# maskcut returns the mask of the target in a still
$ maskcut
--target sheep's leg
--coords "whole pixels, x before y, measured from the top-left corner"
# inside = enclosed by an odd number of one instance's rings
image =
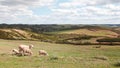
[[[23,49],[23,57],[24,55],[25,57],[26,53]]]
[[[24,51],[23,50],[19,50],[19,53],[22,55],[20,56],[24,56]]]
[[[30,52],[30,56],[34,53]]]

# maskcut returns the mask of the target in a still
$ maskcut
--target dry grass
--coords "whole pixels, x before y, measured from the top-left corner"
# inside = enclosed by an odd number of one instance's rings
[[[114,37],[118,36],[118,34],[109,30],[96,30],[92,31],[94,30],[83,29],[79,29],[77,30],[72,30],[60,32],[60,34],[64,34],[62,33],[69,34],[82,34],[94,36],[103,36],[110,37]]]

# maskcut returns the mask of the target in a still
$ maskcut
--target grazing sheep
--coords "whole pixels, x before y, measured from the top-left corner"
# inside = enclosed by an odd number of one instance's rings
[[[19,47],[20,49],[25,48],[31,49],[31,48],[35,46],[31,45],[27,46],[29,45],[19,45]]]
[[[27,54],[32,55],[31,47],[32,49],[33,45],[28,45],[30,46],[24,45],[19,45],[18,48],[19,48],[19,52],[23,55],[25,55],[25,53],[29,53]]]
[[[39,55],[48,56],[48,53],[44,50],[39,50]]]
[[[14,49],[11,51],[13,52],[12,55],[14,55],[21,56],[22,54],[18,51],[20,50]]]
[[[34,47],[31,43],[31,45],[29,45],[29,49],[32,49]]]
[[[13,49],[12,51],[14,56],[15,55],[19,54],[19,51],[17,49]]]
[[[31,56],[33,54],[31,50],[32,49],[24,49],[23,52],[24,56]]]

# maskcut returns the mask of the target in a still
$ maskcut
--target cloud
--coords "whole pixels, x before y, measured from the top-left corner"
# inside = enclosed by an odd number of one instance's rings
[[[54,8],[51,10],[55,13],[52,14],[54,15],[50,17],[54,17],[53,16],[59,18],[55,20],[58,20],[60,23],[61,19],[63,22],[73,23],[71,22],[76,23],[99,23],[97,24],[101,23],[105,23],[103,24],[107,23],[109,24],[114,22],[115,23],[119,23],[120,19],[120,5],[117,3],[120,3],[120,1],[118,0],[91,0],[93,1],[89,0],[73,0],[70,2],[66,2],[60,3],[58,8]]]
[[[37,16],[33,14],[35,13],[31,10],[29,9],[32,7],[38,7],[49,6],[53,4],[54,0],[0,0],[0,18],[1,22],[8,22],[13,21],[11,22],[15,21],[13,22],[18,21],[19,21],[24,18],[27,17],[33,17]]]
[[[83,6],[90,6],[103,5],[109,4],[120,3],[120,0],[73,0],[69,2],[60,3],[59,6],[64,7],[70,7]]]
[[[120,5],[118,5],[108,4],[104,6],[105,8],[110,9],[116,11],[120,11]]]
[[[73,0],[62,2],[56,3],[56,0],[0,0],[0,22],[13,23],[19,23],[28,24],[33,23],[41,24],[39,23],[45,24],[43,23],[51,24],[49,23],[63,24],[67,24],[84,23],[112,23],[114,22],[119,23],[120,19],[120,0]],[[50,13],[47,14],[37,15],[37,13],[33,12],[35,11],[30,9],[33,8],[38,9],[38,14],[39,12],[39,7],[43,7],[49,9]],[[43,10],[42,12],[44,12]]]
[[[47,6],[51,5],[54,1],[55,0],[4,0],[0,1],[1,6],[2,5],[9,6],[17,6],[21,5],[28,6]]]
[[[120,0],[73,0],[69,2],[60,3],[59,6],[59,11],[60,9],[59,13],[64,11],[65,9],[70,12],[70,11],[74,11],[77,15],[84,16],[120,16],[120,5],[117,4],[120,4]]]
[[[33,12],[32,11],[28,9],[28,7],[21,6],[17,6],[11,7],[0,5],[0,18],[3,22],[10,21],[16,20],[14,21],[18,20],[18,17],[23,15],[26,16],[32,16],[33,14]]]

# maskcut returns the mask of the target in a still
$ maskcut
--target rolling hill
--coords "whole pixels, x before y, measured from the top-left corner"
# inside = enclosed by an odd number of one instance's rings
[[[38,28],[33,28],[31,27],[36,25],[29,25],[25,26],[27,25],[21,26],[23,25],[16,25],[21,27],[15,27],[15,24],[13,27],[13,25],[8,27],[8,24],[7,26],[3,28],[3,25],[0,29],[0,39],[18,40],[37,40],[45,42],[60,43],[75,44],[82,44],[95,43],[99,43],[96,40],[104,38],[119,38],[120,36],[120,34],[119,27],[112,27],[100,26],[88,25],[82,26],[73,25],[75,26],[70,25],[40,25],[42,26],[41,28],[38,24],[37,27]],[[43,29],[41,30],[39,32],[39,29]],[[55,29],[56,27],[58,29]],[[77,28],[75,27],[76,26],[77,26]],[[54,29],[52,29],[53,27]],[[28,26],[30,27],[27,27]],[[50,27],[52,28],[49,28]]]
[[[51,32],[51,34],[56,35],[57,38],[58,36],[59,40],[56,42],[60,43],[73,44],[77,45],[86,44],[98,44],[100,43],[96,41],[99,39],[108,38],[119,38],[120,34],[119,35],[119,31],[109,27],[94,26],[84,26],[78,29],[70,30],[59,31],[55,32]]]
[[[47,36],[42,34],[38,34],[36,33],[23,30],[19,29],[0,29],[0,38],[3,39],[17,40],[47,40]]]
[[[104,37],[117,37],[119,34],[110,28],[101,27],[97,26],[85,26],[78,29],[73,30],[61,31],[56,33],[61,34],[74,34],[87,35],[91,36]]]

